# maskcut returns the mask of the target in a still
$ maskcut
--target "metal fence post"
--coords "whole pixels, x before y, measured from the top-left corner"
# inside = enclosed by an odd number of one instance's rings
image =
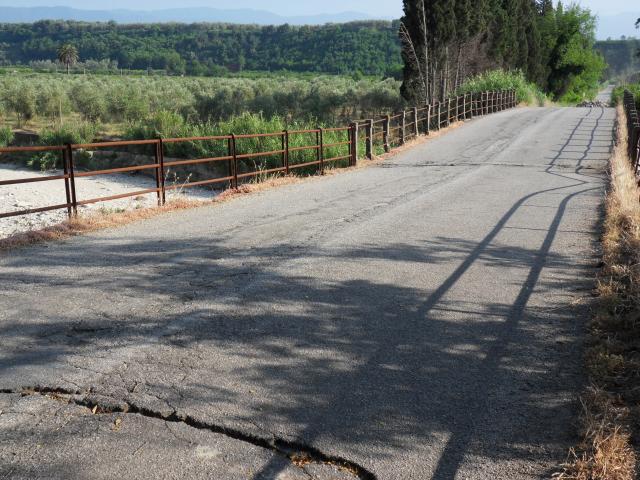
[[[159,148],[160,142],[158,138],[155,144],[155,154],[154,156],[156,168],[155,166],[156,187],[157,201],[158,206],[162,206],[162,199],[161,184],[160,175],[161,177],[160,168],[160,155]]]
[[[67,143],[65,147],[67,151],[68,161],[68,165],[69,181],[73,214],[75,216],[77,216],[77,203],[75,183],[75,177],[73,159],[73,150],[71,144]]]
[[[233,150],[232,139],[230,136],[227,140],[228,154],[227,156],[230,157],[227,161],[228,171],[228,175],[226,176],[230,177],[229,183],[229,187],[230,189],[234,188],[233,179],[233,158],[232,160],[233,154]]]
[[[232,132],[231,137],[232,152],[233,170],[233,188],[238,189],[238,170],[237,153],[237,149],[235,133],[234,135]]]
[[[374,126],[373,119],[368,119],[366,126],[366,156],[369,160],[373,160],[373,142]]]
[[[283,148],[282,147],[283,153],[283,161],[286,175],[289,175],[290,171],[289,166],[289,134],[288,130],[284,130],[282,138]]]
[[[318,144],[318,159],[320,163],[320,171],[321,175],[324,175],[324,145],[323,134],[324,136],[323,128],[319,128],[318,131],[318,138],[317,136]]]
[[[68,217],[72,219],[72,205],[70,189],[68,152],[66,148],[64,148],[61,153],[62,154],[63,170],[65,177],[64,181],[67,207]]]
[[[358,122],[351,123],[351,158],[350,165],[355,167],[357,163],[358,153]]]
[[[384,120],[383,123],[383,143],[385,152],[389,152],[390,151],[389,142],[389,137],[390,119],[390,115],[387,115]]]
[[[159,150],[160,172],[160,183],[162,202],[163,206],[166,202],[166,188],[165,184],[166,180],[165,177],[164,154],[164,143],[162,138],[159,138]]]
[[[635,157],[632,160],[634,161],[635,167],[635,171],[636,175],[638,175],[638,171],[640,168],[640,135],[638,135],[638,139],[636,143],[635,153]]]

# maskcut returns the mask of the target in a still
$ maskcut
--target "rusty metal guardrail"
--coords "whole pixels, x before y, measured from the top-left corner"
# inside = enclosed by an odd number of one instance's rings
[[[640,117],[638,112],[636,100],[633,94],[629,91],[625,90],[623,98],[623,105],[625,110],[627,122],[629,157],[632,161],[636,175],[640,174]]]
[[[364,130],[365,158],[372,159],[376,145],[381,147],[385,152],[389,152],[393,146],[403,145],[408,139],[414,138],[422,134],[429,135],[432,131],[436,131],[449,126],[453,122],[465,120],[497,112],[517,106],[517,98],[515,90],[483,92],[452,97],[420,108],[414,107],[399,113],[388,115],[374,119],[359,120],[352,125],[355,127],[357,140],[360,131]]]
[[[359,157],[360,144],[364,143],[365,157],[372,160],[376,147],[386,152],[412,138],[438,130],[455,122],[500,111],[517,106],[516,91],[493,91],[454,97],[422,107],[416,107],[391,115],[351,123],[349,126],[303,130],[286,130],[282,132],[178,138],[161,138],[144,140],[118,141],[52,146],[8,147],[0,148],[0,155],[49,153],[60,156],[63,174],[10,180],[0,180],[0,186],[56,181],[64,182],[65,203],[0,213],[0,219],[54,210],[66,209],[70,218],[77,215],[79,206],[155,193],[159,207],[166,202],[166,193],[172,190],[219,184],[236,189],[241,182],[267,174],[289,174],[303,168],[315,168],[317,173],[323,174],[327,165],[355,166]],[[75,180],[111,174],[150,171],[155,179],[155,187],[104,197],[80,198]],[[153,163],[89,171],[77,171],[74,156],[80,151],[133,147],[147,146],[153,149]],[[166,185],[165,174],[171,167],[184,167],[222,162],[226,166],[224,175],[177,185]],[[219,156],[165,161],[166,146],[186,143],[193,144],[199,142],[221,143],[227,154]],[[280,148],[264,151],[243,151],[241,143],[245,140],[267,139],[279,140]],[[261,158],[279,158],[279,166],[267,169],[247,169],[247,161]],[[291,161],[296,152],[315,152],[311,161]],[[291,146],[291,140],[296,136],[304,145]],[[361,142],[359,135],[363,129],[364,133]]]

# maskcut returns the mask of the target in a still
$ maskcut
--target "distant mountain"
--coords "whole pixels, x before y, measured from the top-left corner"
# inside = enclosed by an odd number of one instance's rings
[[[360,20],[372,20],[371,16],[358,12],[346,11],[341,13],[304,16],[282,16],[267,11],[248,9],[227,10],[204,7],[164,9],[151,11],[133,10],[84,10],[61,6],[47,7],[10,7],[0,6],[0,22],[11,23],[29,23],[41,20],[70,20],[94,22],[102,22],[113,21],[124,24],[139,23],[155,23],[178,22],[182,23],[213,22],[245,24],[272,25],[290,24],[295,25],[316,25],[328,23],[343,23]]]
[[[623,35],[627,37],[635,36],[640,38],[640,30],[635,29],[634,25],[637,19],[640,18],[640,9],[634,12],[630,12],[609,16],[599,16],[598,21],[598,31],[597,36],[599,40],[606,40],[607,38],[618,39]]]

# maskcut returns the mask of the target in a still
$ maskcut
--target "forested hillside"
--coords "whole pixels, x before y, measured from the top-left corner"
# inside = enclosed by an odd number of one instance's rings
[[[398,23],[381,21],[294,27],[288,25],[263,27],[247,25],[213,24],[160,24],[122,25],[114,23],[89,23],[65,21],[44,21],[31,24],[0,24],[0,64],[26,64],[35,61],[56,59],[56,51],[61,44],[72,44],[78,49],[81,61],[92,60],[116,60],[120,68],[143,70],[158,69],[174,74],[219,75],[227,70],[234,71],[245,70],[311,72],[396,76],[401,69],[400,45],[398,38]]]
[[[640,57],[637,52],[640,52],[640,40],[636,39],[628,39],[624,40],[610,40],[597,42],[595,47],[604,57],[608,65],[607,73],[607,77],[611,79],[618,78],[622,80],[631,75],[640,71]]]

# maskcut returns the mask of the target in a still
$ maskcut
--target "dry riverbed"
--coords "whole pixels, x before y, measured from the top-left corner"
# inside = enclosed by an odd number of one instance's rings
[[[9,212],[66,203],[64,182],[61,180],[50,181],[11,185],[0,187],[0,213]],[[142,175],[118,174],[76,179],[77,200],[111,196],[143,190],[156,187],[154,179]],[[53,225],[67,218],[67,209],[63,209],[20,216],[0,219],[0,239],[16,234]],[[78,207],[80,215],[95,211],[114,210],[132,210],[157,205],[156,194],[143,195],[87,205]],[[0,180],[9,180],[52,175],[61,175],[61,171],[54,170],[45,172],[39,172],[13,164],[0,164]],[[167,192],[167,200],[178,196],[191,200],[206,200],[218,195],[219,191],[203,188],[196,189],[179,189]],[[182,180],[178,179],[173,181],[180,184]],[[168,178],[166,183],[170,183],[172,179]]]

